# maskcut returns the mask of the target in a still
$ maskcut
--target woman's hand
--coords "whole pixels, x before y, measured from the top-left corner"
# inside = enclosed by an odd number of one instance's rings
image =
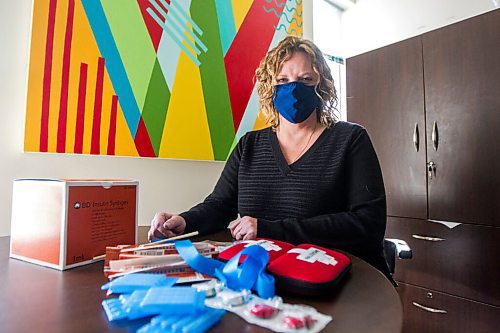
[[[239,240],[248,240],[255,239],[257,235],[257,219],[249,216],[244,216],[233,221],[229,224],[228,229],[230,229],[232,235],[234,239]]]
[[[151,226],[148,232],[148,239],[152,240],[156,238],[168,238],[173,237],[179,235],[183,233],[186,227],[186,222],[182,216],[176,215],[164,212],[157,212],[151,222]]]

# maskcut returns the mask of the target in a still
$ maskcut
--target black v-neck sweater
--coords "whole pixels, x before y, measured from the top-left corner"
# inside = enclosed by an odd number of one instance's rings
[[[383,253],[383,240],[386,223],[386,207],[385,194],[381,171],[377,157],[366,130],[359,125],[340,121],[325,130],[308,150],[295,162],[289,165],[283,155],[275,132],[269,128],[250,132],[243,136],[231,154],[213,191],[204,201],[181,215],[187,222],[186,232],[197,230],[203,235],[226,228],[229,222],[239,215],[257,218],[257,236],[286,241],[293,244],[310,243],[326,247],[345,250],[367,261],[387,275],[388,270]]]

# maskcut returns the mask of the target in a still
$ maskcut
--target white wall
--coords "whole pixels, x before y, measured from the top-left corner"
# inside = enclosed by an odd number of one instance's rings
[[[342,39],[342,27],[341,23],[343,11],[339,8],[332,5],[330,0],[315,0],[314,2],[310,1],[310,3],[314,3],[313,10],[313,31],[314,43],[319,47],[322,52],[332,56],[344,58],[344,53]],[[328,60],[326,60],[331,70],[337,92],[338,100],[337,106],[338,114],[341,120],[347,120],[346,107],[345,76],[345,63],[341,64]]]
[[[355,6],[345,12],[342,17],[343,46],[346,58],[421,34],[486,12],[499,7],[500,0],[358,0]]]
[[[0,0],[0,236],[10,235],[10,226],[13,179],[20,178],[124,178],[139,180],[140,184],[139,209],[138,213],[140,225],[148,225],[155,212],[159,210],[179,212],[187,209],[204,198],[212,189],[225,163],[217,162],[185,161],[176,160],[76,155],[23,153],[26,85],[32,0]],[[312,39],[312,11],[308,3],[304,1],[304,25],[305,37]]]

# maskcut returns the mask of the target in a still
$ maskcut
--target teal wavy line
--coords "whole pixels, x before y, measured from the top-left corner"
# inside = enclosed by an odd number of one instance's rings
[[[298,1],[300,0],[296,0],[296,4],[300,6],[301,4],[302,6],[302,0]]]
[[[300,14],[297,9],[295,7],[289,8],[288,6],[284,7],[288,10],[287,11],[291,12],[295,11],[296,12],[298,17],[302,17],[303,13],[304,12],[300,12]]]
[[[279,25],[281,26],[277,27],[277,29],[275,25],[276,30],[285,30],[287,34],[292,35],[298,36],[299,35],[297,30],[294,28],[290,29],[292,30],[287,30],[286,26],[283,24]]]
[[[264,9],[267,13],[274,12],[275,16],[279,18],[281,18],[281,16],[284,16],[287,22],[291,24],[294,20],[297,22],[297,26],[300,27],[302,27],[303,23],[302,22],[298,23],[300,22],[294,17],[290,20],[288,17],[288,16],[284,10],[281,14],[281,15],[278,14],[276,10],[277,9],[272,8],[268,9],[265,7],[263,7]]]
[[[294,20],[297,22],[297,26],[300,27],[302,27],[303,23],[304,22],[300,22],[300,25],[299,22],[294,16],[290,21],[287,14],[285,13],[287,12],[282,12],[281,16],[285,16],[285,18],[287,21],[287,22],[291,24]]]
[[[286,5],[286,0],[280,3],[279,4],[277,0],[274,0],[275,1],[273,2],[277,5],[275,6],[282,7]],[[266,0],[267,3],[269,3],[273,1],[273,0]]]
[[[270,13],[271,11],[274,12],[275,16],[279,18],[280,16],[276,10],[275,8],[271,8],[268,10],[264,5],[263,7],[266,12],[266,13]]]

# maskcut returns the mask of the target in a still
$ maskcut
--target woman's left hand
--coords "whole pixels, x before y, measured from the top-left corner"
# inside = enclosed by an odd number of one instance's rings
[[[244,216],[233,221],[229,224],[228,229],[230,229],[232,235],[234,239],[239,240],[248,240],[255,239],[257,235],[257,219],[249,216]]]

